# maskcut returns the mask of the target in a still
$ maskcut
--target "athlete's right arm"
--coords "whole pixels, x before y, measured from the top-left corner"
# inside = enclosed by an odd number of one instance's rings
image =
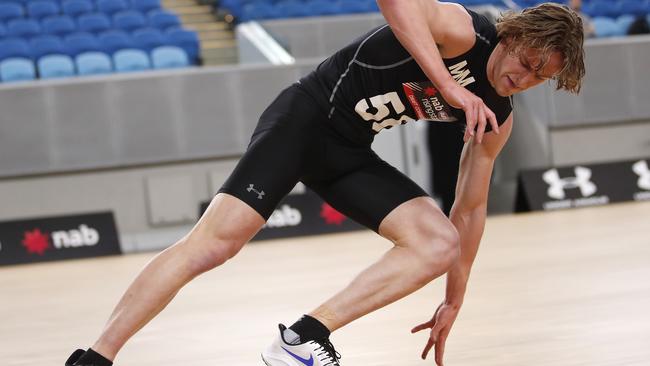
[[[453,106],[464,110],[466,117],[467,127],[464,139],[466,143],[473,134],[478,124],[477,142],[481,142],[487,121],[491,124],[493,130],[498,133],[499,127],[494,114],[484,103],[481,99],[456,83],[443,63],[439,47],[469,50],[474,42],[475,35],[471,20],[459,23],[454,20],[467,14],[461,14],[462,8],[449,4],[442,5],[436,0],[376,0],[382,13],[397,38],[404,47],[412,56],[426,75],[440,91],[447,102]]]

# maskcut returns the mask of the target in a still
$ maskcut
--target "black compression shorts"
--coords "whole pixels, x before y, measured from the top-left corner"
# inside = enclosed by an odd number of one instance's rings
[[[273,103],[264,111],[254,132],[247,150],[230,176],[219,191],[235,196],[249,205],[265,218],[269,218],[279,201],[300,181],[318,194],[333,207],[347,216],[372,230],[377,231],[381,222],[394,208],[413,198],[428,195],[416,183],[380,158],[371,150],[370,145],[360,145],[344,138],[329,126],[326,117],[316,103],[297,83],[280,93]]]

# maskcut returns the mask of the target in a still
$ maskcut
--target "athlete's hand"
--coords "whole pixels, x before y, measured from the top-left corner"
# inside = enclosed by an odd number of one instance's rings
[[[429,339],[421,355],[422,359],[426,359],[427,356],[431,348],[435,345],[435,361],[438,366],[443,366],[443,356],[445,347],[445,343],[454,322],[460,309],[461,308],[452,306],[443,302],[437,309],[433,315],[432,319],[413,328],[410,332],[415,333],[424,329],[431,329]]]
[[[467,142],[472,137],[476,136],[477,142],[481,144],[487,123],[490,123],[493,131],[498,134],[499,128],[495,114],[484,104],[483,100],[468,90],[454,82],[447,87],[440,90],[443,97],[451,106],[463,110],[465,114],[467,124],[464,137],[464,142]]]

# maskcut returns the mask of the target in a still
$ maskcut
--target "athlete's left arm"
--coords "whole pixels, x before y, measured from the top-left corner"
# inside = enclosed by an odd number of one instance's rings
[[[445,302],[453,306],[458,306],[462,304],[472,265],[475,259],[483,232],[487,213],[487,199],[494,162],[497,156],[502,149],[511,133],[513,119],[512,112],[502,125],[500,134],[486,133],[482,143],[476,142],[474,138],[465,144],[461,157],[458,181],[456,188],[456,198],[449,217],[460,235],[461,254],[458,261],[447,274],[446,298]]]
[[[485,135],[481,144],[474,136],[465,144],[461,156],[459,174],[456,190],[456,199],[452,208],[450,218],[459,233],[461,249],[460,258],[447,274],[446,296],[444,302],[439,305],[430,321],[418,325],[412,329],[412,333],[431,328],[429,339],[422,353],[422,359],[426,358],[431,348],[435,345],[435,361],[438,366],[442,366],[446,340],[463,302],[471,268],[477,253],[485,223],[487,211],[487,200],[490,180],[495,159],[505,144],[510,134],[512,127],[512,113],[501,126],[501,134],[490,132]]]

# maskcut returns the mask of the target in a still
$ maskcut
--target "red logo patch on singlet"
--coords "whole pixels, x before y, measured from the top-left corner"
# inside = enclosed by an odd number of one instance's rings
[[[434,86],[430,81],[424,81],[422,82],[413,82],[403,83],[403,89],[419,120],[423,120],[447,122],[453,122],[458,120],[452,115],[450,106],[442,97]]]

